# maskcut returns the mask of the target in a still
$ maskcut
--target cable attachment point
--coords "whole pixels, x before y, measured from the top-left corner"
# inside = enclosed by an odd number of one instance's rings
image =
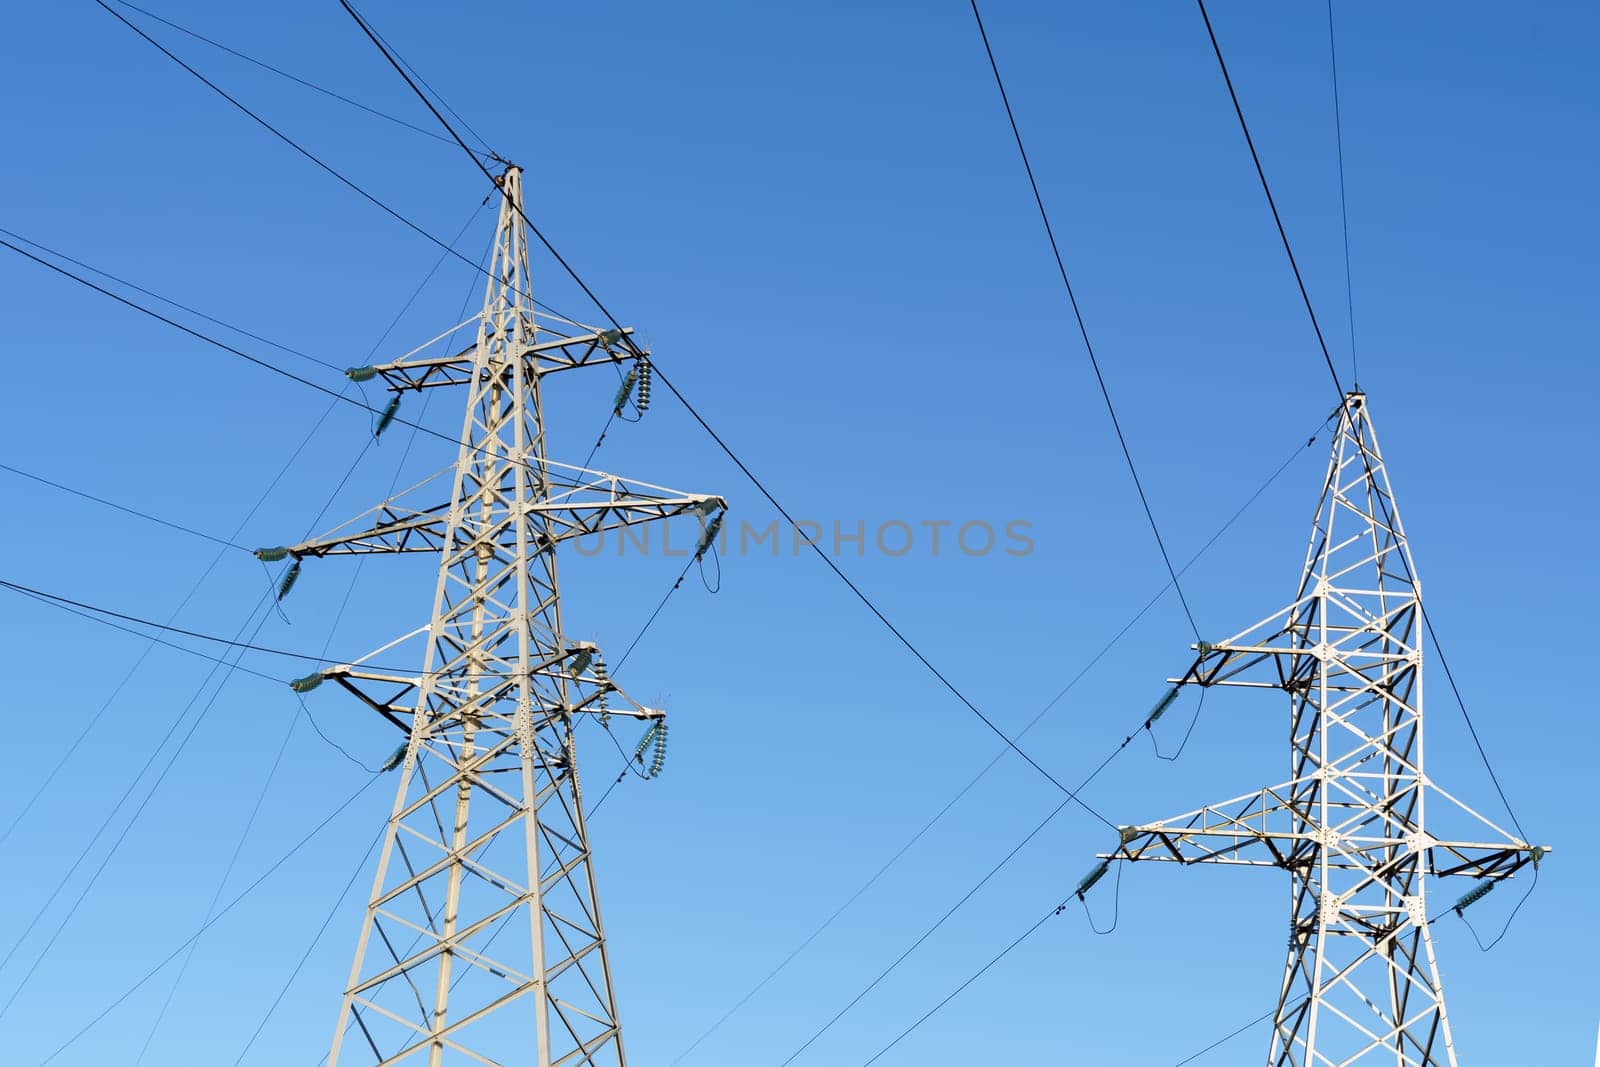
[[[1109,872],[1111,860],[1101,860],[1078,884],[1073,894],[1082,902],[1088,891]]]
[[[277,562],[286,559],[290,553],[290,549],[285,546],[275,546],[259,548],[253,551],[253,555],[262,562]]]
[[[597,647],[594,656],[593,670],[599,689],[597,704],[599,709],[598,720],[602,728],[609,730],[610,717],[609,694],[614,687],[609,677],[607,668]]]
[[[1469,907],[1489,894],[1495,887],[1497,883],[1493,881],[1484,880],[1461,896],[1454,905],[1452,910],[1459,916]]]
[[[708,550],[714,545],[723,525],[724,513],[718,512],[705,527],[699,541],[693,558],[697,561],[702,559]]]
[[[278,586],[276,596],[276,600],[281,603],[295,585],[301,572],[302,564],[300,559],[296,558],[289,569],[285,573]]]
[[[651,364],[647,356],[642,355],[637,359],[638,379],[638,393],[636,403],[638,413],[641,417],[648,409],[650,404],[652,375],[651,370]]]
[[[1153,707],[1144,724],[1144,728],[1148,730],[1161,718],[1176,700],[1180,691],[1180,685],[1173,685]]]
[[[363,383],[371,380],[377,376],[379,369],[375,366],[365,366],[363,367],[355,367],[346,369],[345,374],[350,381],[357,383]]]
[[[302,694],[310,692],[320,686],[324,680],[324,675],[321,671],[294,679],[289,682],[290,687],[295,693]]]
[[[621,384],[614,398],[613,415],[620,416],[623,409],[628,403],[639,377],[639,370],[635,367],[630,369]]]
[[[655,720],[636,747],[633,759],[641,766],[645,766],[644,758],[646,751],[653,747],[650,763],[645,776],[651,779],[658,777],[663,769],[666,751],[667,726],[664,718]]]
[[[400,397],[397,393],[390,400],[382,412],[374,429],[373,434],[374,438],[380,437],[383,433],[393,422],[397,415],[400,405]]]

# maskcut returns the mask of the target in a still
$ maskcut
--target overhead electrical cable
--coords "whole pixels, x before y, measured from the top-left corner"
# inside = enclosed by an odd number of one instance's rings
[[[1145,726],[1127,735],[1074,790],[1042,819],[962,896],[909,944],[899,955],[874,977],[825,1023],[815,1031],[778,1066],[786,1067],[835,1025],[857,1004],[875,989],[998,874],[1075,799],[1078,792],[1088,787],[1128,746],[1151,721],[1147,716]]]
[[[1258,177],[1291,268],[1303,303],[1312,326],[1328,371],[1332,377],[1342,406],[1345,392],[1328,345],[1310,297],[1308,289],[1289,240],[1284,224],[1246,120],[1203,0],[1196,0]]]
[[[201,539],[230,548],[247,552],[251,550],[231,540],[203,532],[188,526],[153,515],[149,513],[90,493],[5,463],[0,463],[0,469],[69,494]]]
[[[1022,758],[1063,792],[1069,792],[1060,780],[1019,747],[928,659],[815,543],[811,549],[898,640],[953,695]],[[224,98],[303,155],[403,223],[443,247],[443,243],[378,200],[265,121],[128,21],[101,0],[94,1]],[[332,396],[332,391],[180,324],[6,242],[0,241],[12,250],[187,333]],[[656,380],[663,383],[766,499],[793,527],[795,520],[695,408],[664,372],[653,363]],[[347,9],[399,73],[491,181],[495,178],[449,124],[411,77],[355,11]],[[519,210],[520,216],[537,238],[615,328],[623,329],[618,320],[529,218]],[[1103,816],[1082,805],[1108,827],[1114,825]],[[370,406],[352,399],[351,403],[371,412]],[[423,427],[434,436],[447,436]],[[624,335],[624,343],[633,345],[631,338]]]
[[[4,841],[30,812],[74,755],[78,753],[103,716],[158,644],[183,650],[197,656],[205,654],[149,635],[141,634],[147,641],[145,648],[108,697],[90,717],[75,740],[64,747],[61,755],[41,783],[29,792],[29,799],[0,836],[0,842]],[[328,405],[263,489],[255,502],[240,520],[228,540],[236,539],[300,456],[337,406],[337,402]],[[197,593],[228,550],[224,549],[216,554],[170,615],[165,625],[172,625]],[[77,612],[58,603],[57,606],[89,618],[99,617]]]
[[[813,544],[813,551],[851,590],[890,631],[941,683],[948,690],[992,731],[1009,745],[1026,762],[1063,792],[1070,792],[1063,783],[1031,756],[1019,747],[942,673],[933,664],[888,618],[844,573],[826,554]],[[435,116],[490,181],[495,183],[498,189],[498,183],[491,172],[477,155],[473,153],[450,124],[438,110],[401,63],[392,54],[357,12],[343,0],[341,2],[375,45],[421,100],[425,103]],[[765,486],[710,426],[658,366],[652,363],[656,379],[666,386],[700,425],[711,435],[713,439],[760,492],[783,516],[793,526],[794,520],[787,510],[783,508]],[[535,224],[519,208],[518,212],[529,229],[614,327],[619,330],[623,329],[620,322],[554,247]],[[266,124],[251,112],[225,93],[169,53],[172,58],[224,96],[258,121]],[[1088,806],[1079,801],[1082,806],[1108,827],[1115,826],[1111,822]],[[623,343],[633,346],[632,338],[624,334]],[[276,134],[288,142],[286,137],[274,128],[267,126]],[[180,325],[179,328],[202,337],[194,331]],[[62,273],[68,273],[51,264],[45,264]],[[96,0],[102,7],[106,7],[105,0]],[[637,355],[644,355],[636,347],[634,350]],[[298,151],[308,155],[304,150],[295,145]],[[317,161],[325,169],[332,169]],[[130,303],[123,298],[116,297],[126,303]],[[354,186],[341,176],[341,179]],[[129,26],[139,32],[137,27]],[[161,46],[152,41],[158,48]],[[363,192],[363,196],[371,197]],[[141,32],[141,36],[148,37]]]
[[[234,664],[223,662],[213,666],[113,807],[111,813],[27,924],[0,963],[3,968],[27,939],[88,857],[94,846],[155,767],[157,759],[181,726],[187,725],[131,814],[112,838],[110,845],[11,992],[0,1005],[0,1020],[5,1017],[28,986],[125,840],[212,709],[231,675]],[[263,593],[239,632],[242,636],[248,629],[253,638],[270,617],[270,592]],[[200,699],[220,670],[224,672],[209,698],[199,705]],[[235,661],[244,655],[243,650],[235,650]],[[198,713],[190,716],[199,703]]]
[[[234,1061],[234,1067],[242,1063],[281,1004],[294,982],[298,978],[310,956],[320,942],[381,841],[385,830],[381,828],[357,864],[304,951],[274,997]]]
[[[1061,914],[1070,899],[1070,896],[1059,905],[1049,910],[993,957],[919,1018],[864,1062],[863,1067],[869,1067],[892,1049],[1018,947],[1051,918]]]
[[[298,709],[291,708],[287,724],[242,828],[237,836],[230,855],[208,903],[201,922],[208,920],[214,915],[251,833],[254,828],[268,794],[280,768],[301,715]],[[159,1007],[150,1021],[138,1053],[131,1067],[140,1067],[164,1021],[188,971],[201,941],[197,938],[188,947],[178,965],[177,971]]]
[[[215,704],[271,614],[261,611],[262,604],[273,604],[271,589],[262,595],[231,643],[234,660],[214,665],[114,805],[110,816],[103,822],[0,962],[0,969],[6,965],[36,927],[115,818],[153,768],[158,758],[203,694],[220,667],[223,672],[211,694],[173,748],[134,811],[111,842],[109,848],[17,984],[0,1008],[1,1019],[14,1005],[102,875]],[[339,483],[340,489],[372,443],[368,438]],[[318,523],[340,490],[336,489],[324,503],[310,525]],[[239,641],[257,612],[261,612],[247,640]],[[309,434],[294,454],[298,455],[310,438]],[[86,607],[80,602],[73,602],[76,607]]]
[[[1306,310],[1342,408],[1346,394],[1322,330],[1257,150],[1213,26],[1203,0],[1196,1],[1240,127]],[[1528,839],[1512,806],[1465,702],[1436,632],[1427,608],[1424,604],[1420,610],[1424,626],[1473,741],[1491,781],[1517,832],[1524,840]],[[1376,499],[1387,523],[1393,527],[1394,519],[1385,495],[1379,492]],[[1408,559],[1403,552],[1398,558],[1408,577],[1415,582]],[[1373,472],[1366,448],[1361,448],[1360,456],[1370,478]]]
[[[434,131],[370,106],[243,52],[222,42],[203,35],[168,18],[123,0],[111,0],[120,6],[138,13],[191,38],[271,73],[335,100],[444,144],[452,144],[450,140]]]
[[[42,600],[70,606],[92,614],[121,620],[167,633],[175,634],[225,646],[231,649],[254,652],[316,663],[328,663],[351,662],[307,653],[296,652],[224,637],[163,623],[96,605],[1,578],[0,586]]]
[[[5,228],[0,228],[0,235],[4,235],[65,262],[72,264],[155,300],[238,334],[334,371],[342,372],[342,368],[331,362],[275,340],[250,331],[144,287]]]
[[[145,315],[270,371],[313,389],[325,395],[375,413],[381,413],[362,402],[244,351],[175,320],[30,252],[0,237],[0,244],[34,262],[116,301]]]
[[[0,237],[0,247],[5,247],[50,270],[130,308],[221,350],[343,403],[374,415],[382,415],[383,411],[341,391],[322,385],[175,320],[120,294],[110,290],[76,273],[35,255]],[[398,416],[391,416],[391,423],[410,427],[460,448],[460,440],[448,434]]]
[[[1350,245],[1349,217],[1347,201],[1343,140],[1334,15],[1334,0],[1327,0],[1330,64],[1339,185],[1339,196],[1343,243],[1348,322],[1351,350],[1352,379],[1355,390],[1359,391],[1359,371],[1353,301],[1353,290]]]
[[[104,0],[94,0],[95,3],[229,103],[322,170],[406,227],[465,263],[479,269],[474,262],[452,248],[444,241],[369,192],[365,188],[288,136],[157,41],[114,9]],[[554,314],[560,315],[543,302],[535,300],[537,306]]]
[[[689,1056],[782,972],[894,866],[999,764],[1009,750],[1002,747],[989,762],[981,769],[817,926],[812,929],[777,965],[751,987],[666,1066],[674,1067]],[[1066,683],[1017,734],[1019,741],[1084,678],[1161,599],[1171,587],[1170,578],[1144,604]],[[1297,444],[1293,450],[1179,570],[1180,575],[1188,572],[1287,469],[1301,455],[1314,443],[1324,427],[1320,425],[1303,444]]]
[[[221,655],[213,656],[184,645],[164,640],[132,627],[120,625],[107,618],[71,606],[71,602],[41,593],[7,582],[0,582],[0,588],[6,588],[47,605],[79,617],[146,640],[150,643],[185,653],[212,663],[227,666],[230,661],[226,659],[227,652],[232,651],[235,643],[224,639],[217,639],[230,647]],[[242,666],[235,666],[235,670],[270,682],[282,684],[282,678]],[[16,826],[31,807],[31,800],[29,806],[20,812],[8,829],[7,833]],[[44,784],[54,779],[53,773]]]
[[[377,782],[383,777],[375,775],[368,778],[361,786],[268,867],[191,935],[176,946],[153,967],[40,1062],[37,1067],[43,1067],[57,1058],[153,978],[190,945],[237,907]]]
[[[368,25],[375,42],[388,54],[395,56],[406,71],[426,88],[445,110],[483,147],[484,151],[478,154],[503,162],[503,158],[496,154],[488,143],[442,96],[412,65],[405,61],[383,36]],[[348,4],[345,9],[354,13]],[[450,134],[454,137],[453,129]]]
[[[862,1063],[861,1067],[869,1067],[908,1037],[1046,924],[1049,919],[1063,913],[1073,898],[1069,896],[1048,911],[933,1006]],[[1274,1007],[1175,1064],[1174,1067],[1185,1067],[1242,1035],[1271,1018],[1278,1010]],[[1299,1001],[1288,1005],[1292,1010]]]
[[[972,10],[1001,100],[1005,110],[1060,277],[1078,326],[1085,350],[1145,515],[1173,585],[1197,642],[1201,640],[1199,628],[1179,580],[1178,574],[1156,520],[1147,494],[1134,461],[1091,340],[1083,313],[1074,291],[1036,179],[993,51],[988,38],[976,0],[970,0]]]
[[[314,719],[300,694],[295,692],[298,708],[291,711],[275,755],[261,784],[256,799],[235,843],[233,850],[208,904],[205,914],[206,920],[211,917],[219,903],[279,770],[297,724],[302,715],[320,738],[346,758],[372,775],[382,772],[367,767],[327,736]],[[197,939],[186,952],[162,1003],[151,1023],[133,1067],[140,1067],[176,996],[200,943]],[[372,445],[374,438],[368,437],[344,475],[307,526],[308,532],[321,522],[324,516]],[[409,308],[440,264],[436,262],[424,280],[423,285],[414,290],[403,306],[400,315]],[[332,636],[331,631],[319,655],[326,657]],[[392,327],[392,322],[375,346],[379,345]],[[397,470],[395,480],[400,476]]]

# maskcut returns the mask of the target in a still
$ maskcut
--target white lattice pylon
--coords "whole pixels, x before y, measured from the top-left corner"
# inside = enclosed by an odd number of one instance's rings
[[[1291,605],[1226,641],[1199,645],[1196,663],[1174,684],[1281,689],[1290,697],[1291,779],[1281,784],[1157,823],[1123,828],[1119,847],[1101,859],[1276,867],[1292,875],[1293,912],[1288,956],[1268,1056],[1269,1067],[1327,1067],[1384,1063],[1407,1067],[1454,1067],[1456,1061],[1430,930],[1425,885],[1428,876],[1463,875],[1491,885],[1547,853],[1502,830],[1436,787],[1423,771],[1423,625],[1421,592],[1364,394],[1345,397],[1300,587]],[[1426,829],[1427,817],[1468,831],[1456,839],[1440,839]]]
[[[654,520],[694,515],[704,530],[725,504],[720,497],[686,494],[552,462],[545,446],[542,384],[550,375],[587,366],[623,366],[647,377],[648,357],[625,329],[601,330],[536,315],[531,301],[520,170],[512,166],[501,179],[503,198],[486,296],[473,347],[444,355],[417,354],[350,373],[358,380],[379,379],[396,394],[450,385],[467,390],[466,413],[449,498],[412,505],[428,481],[333,532],[287,549],[295,559],[375,553],[438,553],[437,581],[431,622],[411,636],[426,642],[421,674],[405,675],[374,667],[408,640],[296,683],[303,688],[331,678],[407,732],[400,779],[328,1061],[329,1067],[352,1064],[625,1065],[625,1056],[587,832],[573,729],[584,717],[624,716],[659,724],[664,713],[631,702],[610,679],[594,644],[569,641],[564,631],[555,552],[563,542]]]

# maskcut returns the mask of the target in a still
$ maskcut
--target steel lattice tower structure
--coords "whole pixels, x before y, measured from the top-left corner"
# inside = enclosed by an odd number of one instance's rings
[[[1463,907],[1546,852],[1502,830],[1434,785],[1423,769],[1422,594],[1364,395],[1351,392],[1337,413],[1338,428],[1299,588],[1291,605],[1223,642],[1197,645],[1198,659],[1174,685],[1278,688],[1290,696],[1291,777],[1289,781],[1161,822],[1122,828],[1120,843],[1079,891],[1091,885],[1111,860],[1225,864],[1280,868],[1292,876],[1292,915],[1288,954],[1268,1057],[1270,1067],[1318,1067],[1386,1063],[1407,1067],[1454,1067],[1456,1060],[1430,929],[1424,884],[1429,876],[1465,876],[1480,880],[1456,906]],[[1449,840],[1428,831],[1424,810],[1437,826],[1442,816],[1460,836]]]
[[[555,551],[564,540],[679,515],[697,515],[704,531],[722,498],[681,493],[552,462],[547,455],[541,391],[546,376],[587,366],[624,365],[648,379],[648,357],[625,329],[599,330],[533,313],[520,170],[510,166],[500,180],[503,196],[485,299],[474,346],[451,355],[411,357],[349,372],[357,380],[381,379],[394,394],[451,385],[466,389],[466,413],[455,466],[336,530],[287,550],[295,560],[336,555],[430,552],[440,555],[430,624],[362,659],[295,682],[301,691],[331,678],[407,732],[400,778],[327,1064],[623,1065],[626,1061],[589,844],[573,729],[583,717],[627,716],[659,725],[664,713],[631,702],[608,677],[596,646],[566,639]],[[421,675],[400,675],[370,664],[410,641],[426,641]],[[408,503],[446,475],[454,475],[448,499]]]

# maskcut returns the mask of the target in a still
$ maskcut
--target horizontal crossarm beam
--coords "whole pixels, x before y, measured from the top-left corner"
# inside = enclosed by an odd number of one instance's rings
[[[544,515],[549,543],[556,544],[582,536],[599,534],[687,514],[706,515],[727,505],[721,497],[694,495],[660,498],[622,493],[585,499],[569,498],[524,505],[525,513]],[[289,554],[297,558],[319,558],[324,556],[430,552],[442,551],[450,519],[447,504],[410,512],[387,506],[379,511],[379,521],[371,527],[302,542],[289,548]],[[509,551],[514,550],[517,527],[509,510],[498,514],[483,540],[499,543]],[[457,525],[464,529],[470,527],[474,516],[467,515]]]
[[[527,374],[540,376],[586,366],[621,364],[640,357],[627,346],[618,347],[618,342],[634,333],[631,327],[619,330],[592,330],[572,336],[541,341],[523,350]],[[367,378],[378,376],[393,391],[419,390],[443,386],[469,384],[473,379],[478,344],[448,355],[409,357],[351,372]]]

